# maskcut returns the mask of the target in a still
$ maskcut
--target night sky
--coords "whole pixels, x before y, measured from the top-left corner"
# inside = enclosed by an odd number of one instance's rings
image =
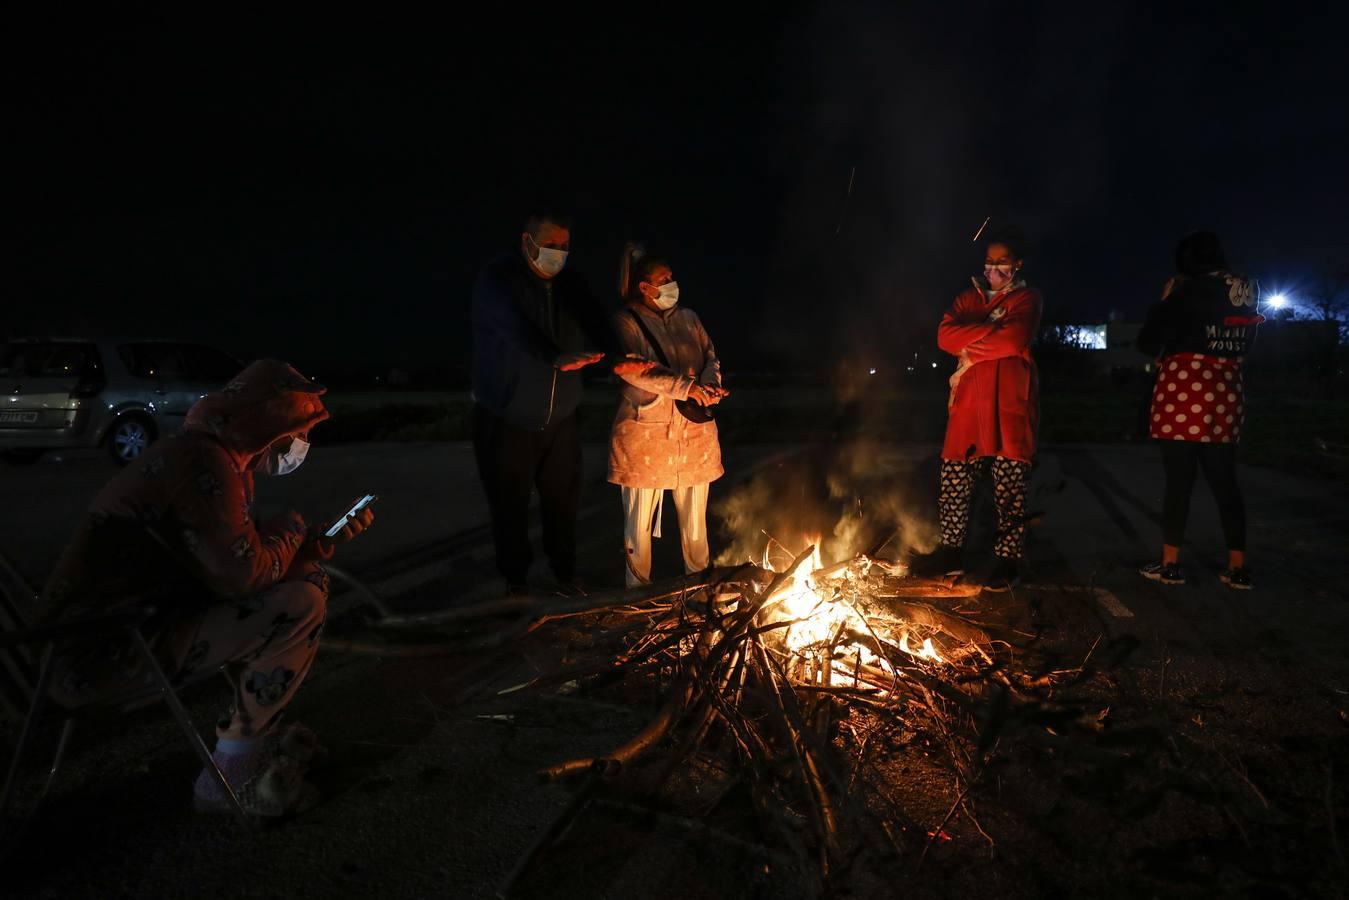
[[[729,371],[826,369],[842,361],[935,356],[934,323],[983,258],[970,238],[983,220],[1021,223],[1034,243],[1025,274],[1045,291],[1047,320],[1076,323],[1140,317],[1170,272],[1174,240],[1197,226],[1219,231],[1237,268],[1295,295],[1348,254],[1349,132],[1346,7],[1289,3],[1143,9],[1122,5],[820,3],[765,5],[754,16],[727,2],[717,6],[633,5],[593,14],[586,5],[503,5],[472,26],[466,17],[346,19],[329,9],[306,20],[175,18],[143,12],[11,21],[11,179],[21,243],[4,332],[100,332],[207,339],[243,356],[274,355],[329,369],[348,363],[462,370],[468,359],[467,302],[475,270],[488,255],[516,244],[523,215],[539,203],[575,214],[572,263],[611,304],[618,250],[625,237],[640,238],[670,258],[685,301],[705,319]]]

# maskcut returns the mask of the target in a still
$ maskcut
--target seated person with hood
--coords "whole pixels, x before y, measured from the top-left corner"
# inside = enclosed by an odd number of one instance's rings
[[[258,526],[253,518],[254,474],[285,475],[305,459],[309,430],[329,416],[319,397],[326,390],[281,361],[254,361],[220,391],[206,395],[190,409],[183,431],[158,442],[101,489],[41,597],[40,619],[47,621],[104,613],[125,606],[152,604],[158,612],[142,630],[166,673],[177,682],[224,665],[236,688],[231,710],[217,724],[218,741],[213,756],[248,813],[268,817],[295,811],[313,801],[315,792],[302,778],[308,762],[320,750],[312,733],[298,724],[279,729],[276,723],[313,664],[326,614],[328,578],[320,563],[332,555],[333,544],[349,540],[369,526],[374,514],[367,508],[336,538],[319,537],[293,510]],[[53,700],[76,707],[150,683],[144,662],[123,643],[105,641],[64,644],[53,672]],[[195,784],[196,806],[203,811],[229,811],[229,799],[205,770]]]

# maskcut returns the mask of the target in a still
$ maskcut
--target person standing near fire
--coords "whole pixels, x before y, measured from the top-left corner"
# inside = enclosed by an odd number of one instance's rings
[[[472,297],[472,387],[474,402],[474,451],[491,516],[497,568],[506,580],[508,593],[524,593],[532,555],[528,533],[529,502],[535,488],[539,494],[543,544],[554,575],[564,590],[576,590],[575,534],[582,484],[582,456],[576,412],[583,392],[581,369],[600,363],[614,344],[603,311],[579,274],[564,269],[570,249],[571,225],[569,217],[552,212],[530,215],[516,247],[486,262],[474,285]],[[616,374],[643,372],[652,364],[623,359],[612,367]]]
[[[630,244],[625,248],[620,275],[620,294],[628,301],[614,316],[614,328],[623,352],[660,364],[644,372],[619,373],[624,383],[611,433],[608,480],[621,487],[627,586],[650,582],[652,535],[658,537],[665,490],[671,490],[677,513],[686,573],[701,571],[711,565],[706,516],[710,484],[723,474],[717,427],[709,411],[730,393],[722,387],[720,365],[714,346],[695,311],[679,304],[680,290],[668,263]]]
[[[1042,313],[1042,295],[1023,280],[1024,239],[1018,229],[1007,228],[987,240],[983,276],[973,278],[973,285],[958,295],[943,317],[938,330],[938,347],[956,358],[956,368],[949,380],[948,421],[941,457],[939,508],[941,542],[935,550],[912,561],[913,572],[928,575],[951,573],[962,569],[969,508],[975,485],[986,473],[992,480],[996,510],[995,566],[979,581],[985,590],[1003,591],[1020,583],[1024,546],[1026,487],[1037,445],[1038,419],[1038,374],[1029,346],[1037,333]]]
[[[1243,496],[1236,477],[1235,458],[1244,419],[1242,361],[1254,341],[1257,325],[1264,320],[1258,312],[1258,287],[1255,282],[1231,273],[1218,237],[1210,232],[1197,232],[1182,239],[1176,249],[1177,275],[1166,283],[1162,299],[1151,310],[1136,340],[1138,349],[1157,359],[1157,378],[1150,410],[1150,436],[1160,442],[1165,473],[1162,559],[1140,568],[1142,576],[1169,586],[1186,583],[1178,560],[1197,471],[1201,469],[1217,504],[1228,551],[1228,567],[1218,575],[1221,582],[1236,590],[1253,588],[1245,557],[1246,521]]]

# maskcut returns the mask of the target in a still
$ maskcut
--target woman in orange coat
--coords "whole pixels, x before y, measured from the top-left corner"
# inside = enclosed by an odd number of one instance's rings
[[[664,491],[670,490],[676,507],[686,571],[692,573],[709,567],[711,558],[705,517],[710,483],[723,475],[717,425],[707,412],[729,394],[721,385],[720,364],[712,341],[695,311],[680,303],[679,288],[668,262],[626,247],[620,292],[628,301],[615,315],[612,323],[620,345],[629,356],[660,362],[646,372],[621,374],[624,383],[611,434],[608,480],[620,486],[625,519],[624,540],[627,586],[649,583],[652,563],[651,538],[659,536]]]
[[[1019,582],[1023,550],[1026,483],[1036,449],[1038,425],[1038,375],[1029,347],[1040,325],[1042,297],[1020,277],[1024,249],[1019,233],[1010,229],[992,237],[987,245],[983,277],[973,279],[973,286],[960,293],[942,319],[938,333],[938,346],[958,359],[948,402],[948,422],[942,454],[940,500],[941,545],[915,562],[915,571],[933,575],[960,569],[970,501],[976,480],[986,472],[991,475],[997,512],[996,567],[982,583],[987,590],[1005,590]]]

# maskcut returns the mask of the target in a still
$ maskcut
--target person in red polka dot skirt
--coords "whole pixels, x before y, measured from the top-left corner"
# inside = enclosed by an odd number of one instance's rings
[[[1158,373],[1149,412],[1150,436],[1161,442],[1166,478],[1162,560],[1141,567],[1141,575],[1166,585],[1186,582],[1178,561],[1194,483],[1201,468],[1218,505],[1229,553],[1228,566],[1220,575],[1222,582],[1236,589],[1253,587],[1245,559],[1246,528],[1244,502],[1236,477],[1235,458],[1244,418],[1242,363],[1263,317],[1258,314],[1258,287],[1255,282],[1230,273],[1219,239],[1212,232],[1196,232],[1179,242],[1176,252],[1178,274],[1167,283],[1161,301],[1153,307],[1136,341],[1140,350],[1156,358]]]

